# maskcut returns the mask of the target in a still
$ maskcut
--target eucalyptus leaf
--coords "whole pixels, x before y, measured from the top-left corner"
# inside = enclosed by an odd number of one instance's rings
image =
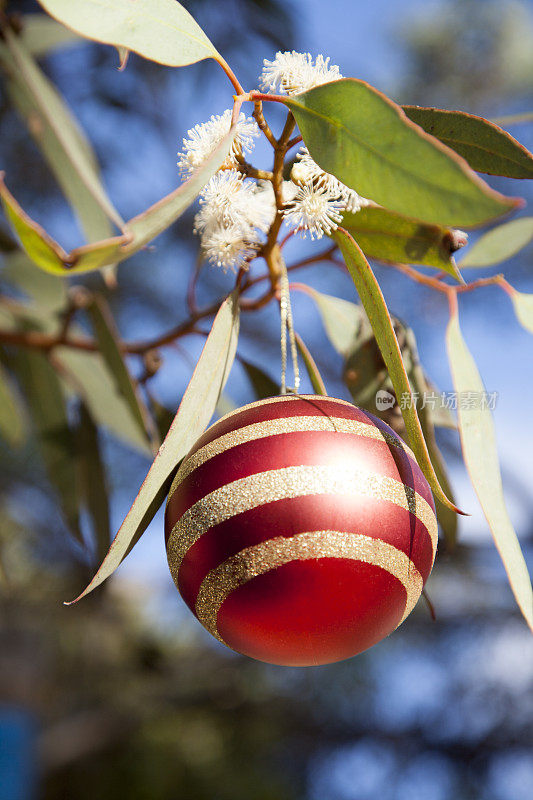
[[[498,264],[511,258],[533,241],[533,217],[521,217],[496,227],[481,236],[465,254],[460,263],[461,268],[484,267]]]
[[[313,290],[309,288],[308,293],[312,296],[316,303],[322,319],[328,337],[335,350],[345,356],[353,342],[357,330],[361,323],[361,307],[352,302]]]
[[[41,269],[56,275],[81,273],[101,268],[121,261],[133,255],[172,224],[192,203],[203,187],[220,167],[227,157],[236,131],[231,129],[203,165],[190,179],[124,226],[124,234],[107,240],[77,248],[68,253],[25,213],[7,188],[0,172],[0,197],[7,217],[18,236],[26,253]]]
[[[507,198],[492,189],[474,173],[465,161],[409,120],[401,108],[384,95],[363,81],[349,78],[315,87],[305,93],[282,99],[295,117],[310,154],[320,167],[360,194],[389,209],[428,223],[464,227],[482,224],[500,216],[521,204],[519,200]]]
[[[245,371],[254,391],[255,395],[258,400],[279,395],[280,387],[269,375],[260,368],[244,359],[241,358],[240,361]]]
[[[21,30],[19,37],[27,51],[37,59],[61,48],[75,44],[82,41],[76,33],[62,25],[47,15],[40,13],[32,13],[21,16]]]
[[[208,58],[220,60],[221,56],[188,11],[176,0],[84,0],[78,3],[71,0],[38,0],[44,9],[53,17],[82,36],[100,42],[128,49],[152,61],[170,66],[182,66]]]
[[[503,492],[493,420],[487,405],[482,402],[471,404],[458,402],[459,429],[465,463],[510,581],[516,600],[529,625],[533,630],[533,594],[526,564],[506,507]],[[462,337],[457,313],[454,312],[449,322],[446,335],[446,343],[454,387],[458,394],[473,392],[480,398],[484,395],[485,389],[475,362]]]
[[[398,262],[433,267],[446,272],[456,278],[460,277],[452,254],[467,242],[465,234],[443,226],[426,224],[377,206],[362,207],[356,214],[345,213],[341,225],[352,235],[368,258],[394,263]]]
[[[521,293],[513,289],[510,293],[517,319],[523,327],[531,333],[533,333],[533,294]]]
[[[17,447],[24,441],[26,433],[26,422],[22,408],[22,400],[18,395],[7,372],[0,363],[0,437],[12,447]]]
[[[2,278],[25,294],[31,301],[34,307],[45,314],[49,314],[50,322],[57,325],[57,313],[65,308],[67,304],[67,279],[51,275],[38,268],[25,252],[18,249],[4,257],[4,267],[1,273]]]
[[[80,493],[91,520],[94,534],[96,559],[99,563],[107,551],[111,540],[110,519],[110,512],[106,474],[100,450],[98,430],[85,404],[81,402],[79,410],[79,419],[76,434],[77,454],[79,470]]]
[[[19,349],[10,359],[10,365],[20,382],[36,430],[37,442],[46,470],[47,476],[59,499],[65,520],[70,530],[81,543],[83,539],[79,526],[79,501],[75,470],[73,468],[75,453],[75,444],[69,425],[65,400],[60,381],[55,370],[45,355],[29,349]]]
[[[388,370],[397,398],[404,396],[412,399],[412,392],[390,315],[382,293],[369,264],[358,246],[347,232],[339,227],[334,236],[339,246],[373,330],[383,358]],[[436,498],[453,510],[458,511],[454,504],[446,497],[440,485],[430,458],[415,404],[414,402],[402,403],[402,412],[410,445],[421,468]]]
[[[155,398],[151,395],[149,395],[150,407],[152,414],[158,429],[160,440],[164,440],[174,419],[176,412],[168,409]]]
[[[446,496],[454,502],[454,496],[444,461],[436,440],[435,431],[435,412],[429,401],[428,393],[432,392],[436,395],[434,388],[430,386],[420,362],[416,340],[414,333],[410,328],[405,327],[406,347],[409,351],[410,361],[410,368],[408,372],[409,381],[414,390],[424,401],[417,404],[418,413],[424,437],[437,478]],[[436,505],[437,516],[448,550],[454,550],[457,541],[458,518],[456,512],[436,498]]]
[[[223,303],[215,319],[210,333],[174,420],[166,437],[131,508],[117,534],[102,564],[91,582],[76,600],[80,599],[99,585],[112,574],[146,529],[167,494],[178,463],[187,453],[208,424],[213,414],[235,355],[238,337],[239,319],[238,295],[235,291]]]
[[[6,30],[5,38],[8,55],[2,58],[2,65],[11,79],[9,83],[10,93],[18,109],[27,122],[29,129],[48,162],[63,191],[80,217],[90,241],[108,238],[112,232],[110,226],[105,224],[107,218],[121,228],[123,221],[106,194],[98,174],[94,155],[86,138],[63,100],[16,35],[12,31]]]
[[[306,370],[315,394],[325,396],[327,396],[327,391],[323,380],[316,364],[309,350],[302,339],[300,335],[296,333],[295,336],[297,347],[303,359]]]
[[[157,440],[157,434],[154,422],[144,403],[136,385],[130,373],[120,348],[120,337],[108,305],[102,297],[94,297],[87,309],[100,351],[115,382],[118,393],[123,397],[131,415],[141,434],[154,447]]]
[[[533,178],[533,155],[513,137],[497,125],[481,117],[459,111],[453,111],[415,106],[401,106],[408,117],[427,132],[452,149],[465,159],[474,170],[488,174],[521,179]]]
[[[53,349],[54,361],[62,375],[70,393],[83,399],[96,423],[103,426],[124,443],[140,451],[149,457],[153,456],[152,449],[145,434],[141,431],[137,422],[133,417],[129,406],[117,387],[117,383],[100,353],[88,351],[62,346]]]

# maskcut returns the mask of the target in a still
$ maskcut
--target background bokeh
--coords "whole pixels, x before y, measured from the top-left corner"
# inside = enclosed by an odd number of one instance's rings
[[[506,577],[459,460],[457,436],[447,430],[439,441],[450,465],[459,504],[473,515],[460,521],[460,545],[453,555],[440,555],[427,588],[437,614],[433,622],[423,601],[395,635],[358,658],[322,668],[290,669],[263,665],[232,653],[210,638],[184,607],[167,572],[160,514],[114,578],[78,606],[62,606],[86,581],[95,561],[67,536],[31,442],[21,451],[0,450],[0,549],[5,576],[0,593],[0,796],[4,800],[119,798],[138,800],[285,800],[518,800],[533,792],[533,646],[515,606]],[[533,4],[524,0],[377,0],[373,2],[341,0],[197,0],[184,3],[233,67],[244,87],[255,88],[262,63],[280,48],[328,54],[343,74],[363,78],[399,101],[467,110],[492,118],[533,108]],[[118,72],[114,50],[85,42],[47,57],[42,63],[83,124],[97,152],[110,196],[125,219],[139,212],[177,186],[176,152],[188,128],[231,105],[229,83],[212,61],[173,71],[132,56],[125,72]],[[491,287],[461,298],[462,328],[490,391],[499,392],[495,415],[509,510],[531,565],[533,530],[531,399],[533,395],[532,341],[517,324],[505,294]],[[119,287],[109,298],[124,338],[151,337],[186,318],[185,290],[198,248],[190,233],[192,211],[145,252],[119,267]],[[20,203],[68,248],[79,243],[80,231],[30,138],[9,105],[0,85],[0,165]],[[425,369],[441,390],[452,390],[444,352],[445,301],[383,266],[376,270],[392,311],[414,327]],[[150,464],[108,436],[103,443],[110,476],[112,528],[117,530]],[[243,319],[240,352],[275,377],[279,376],[279,323],[274,305]],[[310,300],[298,294],[293,300],[296,325],[316,359],[331,394],[349,398],[341,379],[341,362],[327,342]],[[163,352],[164,362],[150,389],[167,408],[176,409],[203,341],[191,336]],[[352,282],[340,271],[321,265],[300,271],[298,279],[334,295],[355,300]],[[199,281],[199,301],[206,304],[230,290],[233,278],[206,266]],[[509,281],[520,290],[533,292],[532,247],[504,267]],[[232,402],[241,404],[254,398],[244,372],[236,364],[227,388]],[[518,182],[490,179],[495,187],[533,199],[532,191]],[[533,125],[513,125],[512,134],[532,149]],[[10,1],[10,11],[37,11],[38,3]],[[288,246],[289,261],[312,247],[301,242]],[[99,276],[91,276],[87,285],[102,285]]]

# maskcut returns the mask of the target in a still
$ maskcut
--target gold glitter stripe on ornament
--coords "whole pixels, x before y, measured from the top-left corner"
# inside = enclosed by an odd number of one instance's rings
[[[411,450],[396,437],[370,424],[343,418],[320,416],[296,416],[260,422],[249,425],[223,435],[202,447],[189,458],[184,461],[173,482],[169,494],[169,499],[179,485],[190,473],[213,457],[228,451],[239,445],[258,440],[269,436],[282,435],[300,432],[332,432],[357,435],[379,441],[383,441],[392,446],[407,453],[416,462],[415,457]]]
[[[238,408],[230,412],[223,417],[224,421],[242,412],[270,404],[274,404],[278,402],[288,402],[297,400],[301,400],[305,402],[321,401],[322,402],[326,401],[343,405],[351,408],[355,408],[353,403],[347,401],[332,397],[320,395],[307,395],[287,394],[263,399]],[[211,426],[211,428],[215,426],[221,420],[219,420]]]
[[[274,501],[311,495],[335,494],[342,495],[360,495],[391,502],[412,513],[426,528],[431,538],[434,555],[437,543],[437,522],[434,512],[427,502],[413,488],[386,476],[345,467],[341,464],[325,466],[304,466],[290,467],[258,473],[229,483],[211,492],[191,506],[174,525],[167,544],[168,559],[172,574],[177,578],[180,565],[189,548],[209,529],[237,515]]]
[[[232,556],[209,573],[201,584],[195,607],[197,617],[212,635],[224,643],[218,631],[217,620],[219,609],[226,598],[236,589],[252,579],[293,561],[308,560],[327,557],[355,560],[380,567],[395,577],[406,590],[406,605],[399,626],[413,609],[420,596],[423,586],[422,577],[407,555],[390,544],[362,534],[326,530],[301,533],[289,538],[280,536],[247,548]]]

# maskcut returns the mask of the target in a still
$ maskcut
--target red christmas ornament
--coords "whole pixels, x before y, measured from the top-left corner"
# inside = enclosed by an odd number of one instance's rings
[[[198,619],[217,639],[239,652],[269,663],[298,666],[323,664],[348,658],[372,646],[393,631],[412,610],[432,569],[437,540],[437,525],[432,493],[411,451],[387,424],[345,401],[318,396],[287,395],[253,403],[223,417],[208,429],[184,460],[173,483],[167,503],[165,524],[169,567],[182,596]]]

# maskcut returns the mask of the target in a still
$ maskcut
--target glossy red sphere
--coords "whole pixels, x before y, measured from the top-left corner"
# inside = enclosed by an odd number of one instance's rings
[[[432,493],[410,450],[390,427],[372,415],[344,401],[326,397],[286,395],[251,404],[223,417],[205,432],[183,462],[169,493],[165,524],[169,567],[183,598],[202,623],[215,637],[238,652],[270,663],[299,666],[324,664],[351,657],[383,639],[403,621],[418,599],[433,564],[437,538],[437,526]]]

